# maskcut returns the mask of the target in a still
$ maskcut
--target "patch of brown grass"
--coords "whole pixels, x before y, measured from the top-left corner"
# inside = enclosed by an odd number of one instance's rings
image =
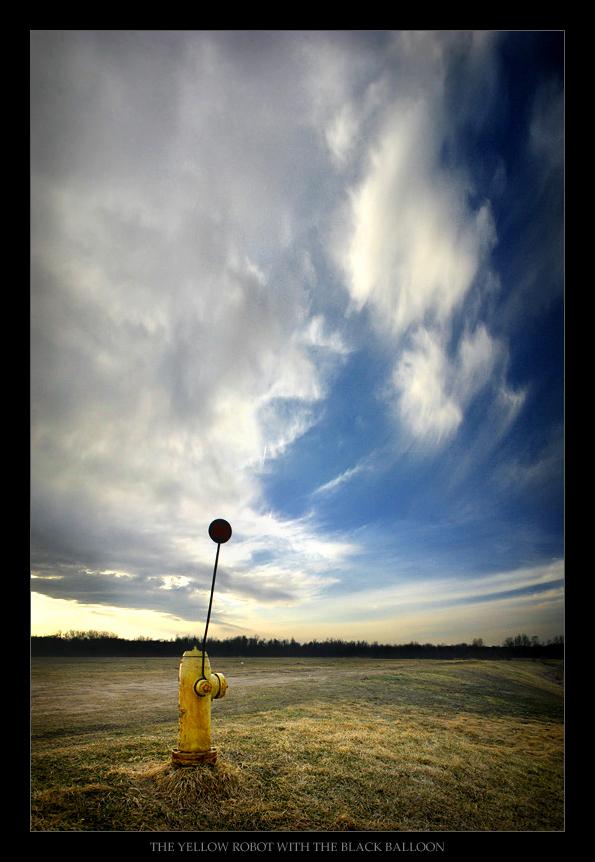
[[[138,774],[137,779],[168,803],[172,808],[201,807],[209,806],[214,807],[220,806],[224,801],[236,799],[242,791],[244,783],[239,769],[221,760],[214,765],[204,765],[192,767],[177,767],[170,763],[161,763],[151,767]]]

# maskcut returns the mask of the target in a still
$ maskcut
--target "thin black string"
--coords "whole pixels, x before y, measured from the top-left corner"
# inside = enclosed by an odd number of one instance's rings
[[[206,678],[204,670],[205,664],[205,655],[207,634],[210,618],[213,599],[214,590],[219,554],[221,544],[218,543],[213,575],[211,591],[208,612],[203,640],[202,659],[202,678]]]

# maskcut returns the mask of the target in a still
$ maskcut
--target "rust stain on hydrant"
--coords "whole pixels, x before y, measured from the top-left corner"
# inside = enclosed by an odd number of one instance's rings
[[[212,673],[208,656],[195,646],[193,650],[184,652],[179,669],[179,704],[178,747],[172,751],[172,764],[179,766],[190,766],[202,763],[216,763],[217,751],[211,744],[211,701],[225,696],[228,685],[222,673]]]

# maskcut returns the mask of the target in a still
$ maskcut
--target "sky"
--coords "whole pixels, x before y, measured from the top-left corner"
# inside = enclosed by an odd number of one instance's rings
[[[520,632],[546,640],[564,633],[564,37],[563,31],[317,31],[33,30],[30,35],[31,367],[30,543],[32,635],[87,629],[160,639],[203,635],[217,549],[207,532],[215,517],[229,520],[234,534],[220,549],[209,636],[357,640],[384,643],[499,643]]]

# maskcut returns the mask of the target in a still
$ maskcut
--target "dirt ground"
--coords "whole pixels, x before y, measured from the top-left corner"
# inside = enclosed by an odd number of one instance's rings
[[[177,724],[179,659],[171,658],[34,658],[31,664],[31,723],[32,737],[72,733],[75,723],[80,729],[96,727],[98,722],[112,726],[118,723],[143,723],[147,715]],[[330,682],[337,684],[338,677],[365,676],[371,667],[378,671],[385,663],[364,662],[355,669],[346,663],[296,660],[243,660],[235,658],[212,659],[212,670],[224,674],[229,687],[225,698],[214,704],[213,709],[231,712],[257,704],[268,697],[264,693],[273,688],[298,686],[302,692],[313,689],[322,692]]]

